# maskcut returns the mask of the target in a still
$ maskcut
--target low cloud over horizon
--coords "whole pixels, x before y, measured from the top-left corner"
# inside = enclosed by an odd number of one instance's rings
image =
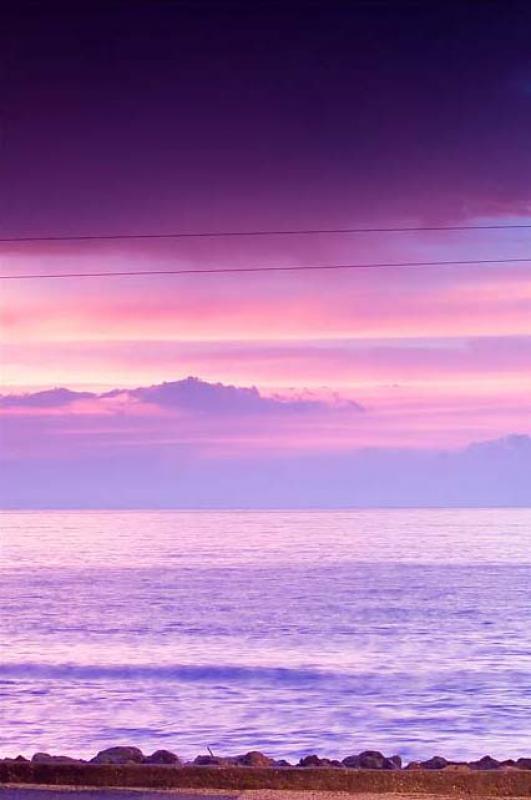
[[[308,391],[306,397],[274,395],[265,397],[256,387],[240,387],[219,383],[211,383],[194,376],[144,387],[130,388],[116,388],[103,392],[76,391],[61,386],[35,392],[0,394],[0,409],[32,409],[41,410],[67,407],[83,401],[107,401],[117,399],[141,403],[166,409],[183,409],[196,412],[253,414],[283,412],[316,412],[339,407],[363,412],[363,406],[351,400],[337,398],[327,401],[308,398]],[[81,406],[81,411],[87,412],[87,404]]]
[[[255,388],[230,386],[191,378],[156,385],[94,393],[58,388],[16,395],[0,395],[3,485],[1,501],[4,508],[100,508],[191,508],[314,507],[447,505],[452,506],[531,505],[531,436],[526,432],[472,442],[460,447],[391,443],[388,429],[380,439],[377,434],[379,424],[385,430],[385,416],[341,396],[317,397],[310,393],[289,396],[265,395]]]

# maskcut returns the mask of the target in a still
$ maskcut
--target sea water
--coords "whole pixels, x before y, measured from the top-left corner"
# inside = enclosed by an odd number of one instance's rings
[[[88,757],[107,746],[130,743],[148,751],[165,747],[188,759],[207,750],[231,755],[258,748],[273,756],[294,759],[311,752],[340,758],[367,748],[423,759],[438,753],[465,760],[489,753],[501,758],[531,754],[531,509],[422,510],[141,512],[4,512],[0,517],[2,630],[0,756],[46,751]]]

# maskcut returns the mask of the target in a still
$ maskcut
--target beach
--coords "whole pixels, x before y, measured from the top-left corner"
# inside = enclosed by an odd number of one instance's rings
[[[168,790],[120,789],[115,788],[95,789],[84,787],[56,787],[50,788],[40,787],[0,786],[0,800],[68,800],[73,797],[78,797],[82,800],[166,800],[248,800],[349,800],[353,796],[347,792],[306,791],[298,792],[263,790],[255,790],[239,792],[224,792],[193,790]],[[356,800],[418,800],[419,794],[391,794],[361,793],[356,795]],[[432,795],[424,794],[421,800],[455,800],[456,795]],[[496,796],[484,794],[482,800],[491,800]],[[518,795],[507,796],[505,800],[517,800]]]
[[[84,787],[56,787],[50,788],[40,787],[0,786],[0,800],[68,800],[73,797],[78,797],[82,800],[162,800],[166,799],[183,800],[347,800],[353,796],[345,792],[316,792],[309,790],[301,792],[262,790],[255,790],[239,792],[224,792],[193,790],[169,790],[119,789],[115,788],[95,789]],[[362,793],[356,795],[356,800],[417,800],[419,794],[386,794]],[[455,800],[456,795],[432,795],[424,794],[421,800]],[[483,800],[491,800],[494,796],[482,795]],[[506,796],[506,800],[516,800],[517,796]]]

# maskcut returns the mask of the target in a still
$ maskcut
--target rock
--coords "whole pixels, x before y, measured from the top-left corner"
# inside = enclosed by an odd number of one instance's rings
[[[145,757],[140,749],[132,746],[116,746],[100,751],[89,763],[98,764],[116,764],[114,765],[133,763],[142,763]]]
[[[156,750],[152,755],[145,757],[143,763],[148,764],[171,765],[182,766],[182,763],[180,759],[176,754],[164,749]]]
[[[316,755],[317,754],[314,754],[301,758],[297,766],[302,767],[330,767],[343,766],[342,763],[336,760],[332,760],[327,758],[321,758]]]
[[[50,754],[42,752],[36,752],[32,757],[31,761],[34,763],[47,763],[51,761],[52,757]]]
[[[226,757],[221,757],[209,755],[198,755],[194,761],[194,765],[203,766],[233,766],[237,763],[234,758]]]
[[[393,758],[386,758],[388,757],[384,758],[383,763],[381,767],[381,769],[388,770],[398,770],[401,768],[400,767]]]
[[[304,767],[318,767],[322,765],[322,759],[315,754],[314,754],[303,757],[299,761],[297,766]]]
[[[420,762],[420,766],[425,769],[430,769],[434,770],[438,769],[442,769],[449,765],[449,762],[443,757],[439,756],[435,756],[430,759],[424,762]]]
[[[61,755],[57,756],[42,752],[39,752],[34,754],[31,760],[34,763],[63,764],[76,763],[82,763],[80,759],[70,757]],[[23,757],[17,757],[17,761],[23,760],[26,761]]]
[[[531,770],[531,758],[527,758],[524,757],[517,759],[515,766],[520,769],[529,770]]]
[[[259,767],[266,767],[273,766],[275,761],[259,751],[251,751],[243,755],[237,756],[235,760],[239,764],[244,766]]]
[[[390,757],[389,756],[389,760],[393,762],[399,770],[400,769],[402,768],[402,760],[400,756],[398,755],[394,755]]]
[[[342,762],[345,767],[350,768],[357,768],[360,766],[359,761],[359,755],[351,755],[344,758]]]
[[[413,762],[408,763],[406,767],[404,768],[407,770],[417,770],[422,769],[422,767],[421,763],[417,761],[413,761]]]
[[[378,751],[364,751],[358,755],[359,761],[359,766],[363,769],[383,769],[386,760],[382,753]]]
[[[507,759],[501,762],[500,761],[500,766],[503,767],[516,767],[516,761],[513,759]]]
[[[480,770],[484,770],[497,769],[501,767],[500,762],[491,757],[492,756],[487,755],[476,761],[469,762],[468,766],[473,769]]]
[[[292,765],[288,761],[284,759],[280,759],[280,760],[275,761],[273,765],[277,767],[291,767]]]

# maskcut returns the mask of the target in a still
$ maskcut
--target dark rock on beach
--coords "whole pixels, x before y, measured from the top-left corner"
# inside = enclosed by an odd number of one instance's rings
[[[245,754],[237,756],[235,760],[237,764],[244,766],[259,767],[269,767],[275,765],[275,761],[259,751],[251,751]]]
[[[54,755],[44,752],[36,752],[31,759],[31,763],[22,755],[0,759],[5,765],[44,764],[58,767],[72,765],[86,766],[93,765],[117,766],[122,765],[146,765],[146,775],[149,767],[158,765],[179,768],[186,766],[205,766],[254,768],[258,771],[267,768],[312,768],[372,770],[443,770],[449,773],[470,773],[474,771],[487,771],[500,770],[506,774],[522,770],[531,771],[531,757],[522,757],[500,761],[489,755],[470,762],[458,761],[450,761],[441,756],[435,756],[425,761],[413,761],[403,766],[400,755],[386,756],[379,751],[368,750],[348,756],[341,761],[312,754],[302,757],[296,765],[284,759],[276,760],[259,751],[252,751],[236,756],[218,756],[211,753],[197,756],[193,762],[184,762],[173,752],[162,748],[145,757],[139,748],[131,746],[116,746],[100,751],[90,762],[64,755]]]
[[[394,761],[386,757],[380,751],[365,751],[359,754],[359,767],[363,769],[396,769],[398,768]]]
[[[328,759],[321,758],[315,754],[314,754],[303,757],[299,760],[298,765],[300,767],[317,767],[328,766]]]
[[[221,767],[228,766],[234,766],[236,762],[234,758],[227,757],[223,757],[211,755],[198,755],[193,762],[194,765],[199,766],[217,766]]]
[[[143,763],[145,758],[143,753],[139,748],[131,746],[116,746],[101,751],[89,762],[93,764],[112,764],[116,765],[134,763]]]
[[[385,757],[380,751],[365,751],[359,754],[359,766],[363,769],[382,769],[385,761]]]
[[[420,767],[426,769],[434,770],[443,769],[451,763],[443,757],[439,756],[435,756],[425,761],[420,763]]]
[[[42,752],[39,752],[34,754],[31,760],[33,763],[54,764],[76,764],[83,763],[82,760],[62,755],[57,755],[57,756]],[[19,760],[27,761],[21,755],[14,760],[21,761]]]
[[[349,768],[389,770],[401,769],[402,763],[400,756],[396,755],[389,757],[384,756],[380,751],[364,751],[357,755],[352,755],[345,758],[342,763],[345,767]]]
[[[501,766],[500,762],[488,755],[487,755],[476,761],[469,762],[468,766],[473,769],[480,770],[484,770],[497,769]]]
[[[357,768],[360,766],[359,761],[359,755],[352,755],[343,759],[342,763],[345,767],[350,768]]]
[[[339,768],[343,768],[344,764],[340,761],[335,759],[321,758],[314,754],[301,758],[297,766],[302,767],[316,767]]]
[[[175,754],[165,749],[161,749],[156,751],[151,755],[144,758],[143,763],[148,764],[166,765],[181,766],[182,764],[181,759]]]
[[[391,758],[385,758],[383,763],[381,769],[388,770],[397,770],[401,769],[401,767],[397,765],[396,761]]]

